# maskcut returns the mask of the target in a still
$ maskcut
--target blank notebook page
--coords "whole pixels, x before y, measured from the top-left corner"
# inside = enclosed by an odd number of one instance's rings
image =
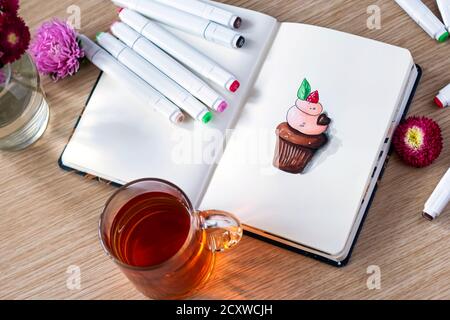
[[[407,82],[413,63],[409,51],[352,35],[318,27],[297,24],[283,23],[280,28],[257,81],[239,119],[233,136],[213,177],[202,203],[201,208],[217,208],[233,212],[247,225],[332,255],[337,255],[344,249],[358,212],[380,150],[388,131]],[[271,164],[274,158],[277,126],[286,120],[287,111],[296,103],[298,89],[304,77],[308,79],[313,90],[319,90],[320,101],[332,122],[328,131],[329,143],[315,156],[304,174],[290,174],[277,169]]]
[[[144,105],[104,73],[101,78],[62,157],[63,164],[74,169],[84,172],[121,184],[143,177],[155,177],[168,180],[180,186],[195,204],[201,196],[213,167],[212,160],[202,154],[202,148],[211,143],[210,139],[220,139],[217,130],[222,133],[233,124],[250,89],[262,61],[269,47],[278,24],[275,19],[259,13],[239,8],[222,5],[237,13],[244,21],[241,31],[248,40],[247,45],[240,49],[226,48],[196,37],[177,31],[178,35],[234,74],[241,81],[241,88],[236,94],[226,93],[223,89],[217,88],[227,99],[230,104],[229,108],[222,114],[215,113],[215,118],[208,126],[190,119],[180,126],[172,124],[150,108]]]

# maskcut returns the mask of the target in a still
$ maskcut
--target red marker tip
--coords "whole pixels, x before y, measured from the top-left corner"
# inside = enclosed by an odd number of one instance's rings
[[[239,89],[240,85],[239,81],[237,80],[235,80],[231,85],[229,89],[230,91],[234,93],[235,92]]]
[[[117,14],[120,14],[121,12],[124,8],[122,7],[120,7],[116,9]]]
[[[442,102],[440,101],[438,97],[435,97],[434,100],[435,104],[440,108],[444,108],[444,106]]]

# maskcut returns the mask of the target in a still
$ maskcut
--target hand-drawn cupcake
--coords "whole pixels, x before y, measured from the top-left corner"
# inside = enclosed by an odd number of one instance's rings
[[[298,99],[293,107],[290,108],[287,114],[287,122],[281,123],[277,128],[276,133],[278,137],[275,153],[274,166],[283,171],[295,174],[303,173],[303,172],[317,151],[321,148],[328,142],[328,136],[325,134],[332,120],[323,112],[323,108],[319,101],[319,95],[318,91],[311,92],[311,86],[305,78],[298,91]]]

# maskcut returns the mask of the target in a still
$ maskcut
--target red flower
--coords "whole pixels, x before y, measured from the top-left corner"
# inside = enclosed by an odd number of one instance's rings
[[[5,64],[13,62],[21,57],[28,48],[30,41],[30,33],[28,28],[22,18],[13,15],[7,14],[2,14],[0,17],[0,52],[3,52],[3,54],[0,58],[0,64]]]
[[[0,0],[0,14],[4,14],[3,13],[16,15],[18,11],[19,7],[19,0]]]
[[[436,122],[428,118],[422,117],[412,117],[407,119],[399,125],[395,132],[393,140],[394,148],[402,160],[409,165],[420,168],[428,166],[438,158],[443,148],[443,140],[440,127]]]

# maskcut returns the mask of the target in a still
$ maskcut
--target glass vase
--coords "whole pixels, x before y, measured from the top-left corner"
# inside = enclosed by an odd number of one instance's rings
[[[0,68],[0,150],[11,150],[9,151],[21,150],[29,146],[39,139],[45,131],[49,120],[49,108],[42,90],[39,75],[31,58],[28,54],[24,54],[21,58],[12,64],[8,64]]]

